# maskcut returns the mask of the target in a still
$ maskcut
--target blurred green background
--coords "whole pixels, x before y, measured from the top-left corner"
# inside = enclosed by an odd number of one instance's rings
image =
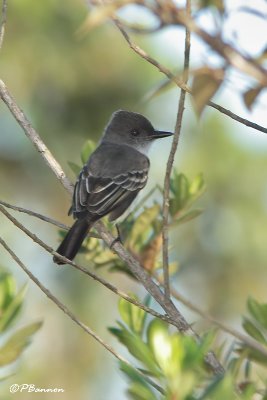
[[[65,0],[64,4],[55,0],[40,2],[32,0],[14,0],[9,4],[5,40],[0,55],[0,75],[45,142],[71,179],[76,180],[67,162],[80,162],[80,150],[86,139],[98,140],[104,127],[113,111],[120,108],[141,112],[149,118],[158,129],[174,130],[179,92],[175,88],[147,102],[141,102],[147,92],[163,79],[156,69],[134,54],[110,22],[82,36],[78,34],[88,11],[83,1]],[[246,298],[251,295],[260,301],[266,301],[266,229],[267,223],[266,138],[232,121],[212,110],[206,110],[201,120],[197,122],[188,99],[186,107],[183,131],[176,159],[176,168],[191,177],[202,171],[207,184],[207,191],[198,204],[206,210],[199,218],[176,229],[171,235],[172,258],[178,259],[180,267],[172,282],[182,293],[221,320],[239,328],[241,314],[245,312]],[[14,369],[17,373],[1,385],[1,398],[7,399],[11,383],[33,383],[38,387],[53,387],[64,388],[64,394],[57,395],[62,399],[101,400],[124,399],[123,389],[126,385],[114,358],[75,325],[44,296],[31,282],[20,324],[42,319],[45,323]],[[1,102],[0,107],[0,183],[2,200],[36,211],[70,224],[72,220],[66,216],[71,200]],[[69,267],[58,267],[53,264],[50,256],[19,231],[1,215],[1,234],[33,272],[83,321],[120,352],[125,352],[106,330],[118,317],[116,296]],[[135,37],[138,42],[171,68],[181,67],[183,48],[179,43],[177,52],[170,40],[183,42],[182,31],[166,30],[151,37]],[[151,153],[152,166],[149,183],[143,195],[157,183],[163,183],[165,167],[170,145],[168,141],[155,145]],[[56,247],[59,239],[57,228],[25,215],[17,215],[22,222],[51,246]],[[123,276],[100,270],[101,274],[120,288],[144,294],[137,284]],[[20,286],[28,279],[1,248],[1,265],[14,273]],[[230,107],[228,90],[219,95],[218,100]],[[181,307],[190,322],[198,321],[198,317]],[[37,394],[40,399],[51,399],[51,394]],[[29,393],[19,393],[21,400],[28,399]],[[237,98],[232,97],[233,106],[238,103]]]

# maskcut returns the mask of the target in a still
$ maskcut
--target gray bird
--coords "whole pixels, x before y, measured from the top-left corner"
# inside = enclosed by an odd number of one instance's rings
[[[136,197],[140,190],[144,188],[147,182],[150,163],[149,159],[146,155],[150,146],[155,139],[167,137],[173,133],[155,130],[149,120],[140,114],[126,111],[120,110],[113,113],[97,148],[91,155],[80,173],[74,189],[72,206],[70,211],[76,220],[57,250],[59,254],[71,260],[75,257],[81,246],[84,239],[96,221],[109,214],[110,221],[114,221],[124,213]],[[53,261],[59,264],[65,264],[54,255]]]

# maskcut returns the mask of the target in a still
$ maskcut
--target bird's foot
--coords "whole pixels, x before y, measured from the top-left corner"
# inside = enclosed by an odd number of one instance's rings
[[[119,243],[123,244],[122,238],[121,237],[121,233],[119,227],[119,225],[118,224],[114,225],[116,226],[117,232],[117,237],[114,239],[110,245],[110,250],[112,250],[115,244],[115,243],[119,242]]]

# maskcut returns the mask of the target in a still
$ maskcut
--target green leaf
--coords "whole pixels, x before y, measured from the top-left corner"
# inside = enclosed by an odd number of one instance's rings
[[[170,213],[172,216],[176,214],[182,209],[185,207],[189,199],[189,182],[186,176],[182,173],[178,174],[177,175],[176,170],[173,177],[171,180],[171,190],[174,196],[171,196],[170,201]]]
[[[95,150],[96,146],[95,142],[91,141],[92,140],[87,140],[83,146],[81,152],[81,159],[83,164],[87,163],[89,157],[92,153]]]
[[[2,332],[7,329],[12,322],[15,318],[20,310],[24,299],[27,288],[27,287],[26,283],[20,290],[17,294],[12,300],[4,311],[3,314],[0,319],[0,332]]]
[[[201,396],[199,396],[198,400],[207,400],[214,399],[214,397],[210,397],[213,392],[216,391],[219,386],[220,386],[223,379],[223,376],[219,375],[217,376],[215,376],[213,380],[211,382],[204,390]]]
[[[81,166],[77,165],[77,164],[70,161],[68,161],[68,164],[72,171],[75,175],[76,176],[78,176],[82,168]]]
[[[190,184],[189,189],[190,198],[191,202],[196,200],[205,190],[206,187],[204,179],[202,172],[201,174],[199,174],[194,178]]]
[[[148,369],[151,374],[158,377],[162,375],[161,374],[154,357],[148,345],[143,342],[141,338],[137,334],[133,333],[128,330],[120,323],[119,324],[121,329],[115,328],[109,328],[109,330],[112,334],[116,336],[119,341],[126,346],[128,350],[133,356],[144,364]]]
[[[119,303],[118,305],[120,314],[123,320],[128,326],[131,330],[141,336],[141,335],[143,331],[146,314],[145,311],[127,301],[122,298],[119,299]],[[132,294],[131,297],[138,301],[138,297]]]
[[[190,371],[194,368],[201,367],[203,366],[204,352],[204,348],[208,346],[203,344],[199,345],[192,337],[186,336],[179,339],[181,340],[184,354],[182,366],[183,366],[183,369],[186,369]],[[179,343],[178,351],[180,351],[181,346]],[[175,354],[174,352],[174,356],[175,358]]]
[[[169,365],[172,353],[172,348],[171,337],[168,328],[168,324],[161,320],[154,318],[150,323],[147,329],[147,340],[148,344],[152,351],[158,363],[162,369],[166,373],[169,369]]]
[[[0,310],[2,310],[1,314],[3,311],[9,304],[12,300],[15,295],[16,291],[16,283],[13,277],[10,273],[4,271],[0,273]]]
[[[155,394],[148,386],[143,384],[144,383],[140,383],[134,382],[127,391],[131,399],[136,400],[157,400],[157,398]]]
[[[21,329],[14,333],[11,337],[0,349],[0,366],[4,366],[9,364],[15,361],[29,343],[30,342],[30,338],[41,326],[43,322],[36,322],[25,327]]]
[[[252,322],[252,321],[246,318],[243,318],[243,320],[242,325],[245,331],[252,337],[259,342],[266,345],[267,343],[267,342],[264,336],[261,332]]]
[[[139,241],[142,245],[146,239],[148,235],[151,231],[151,226],[153,223],[153,221],[157,219],[159,215],[160,209],[160,205],[156,204],[151,207],[145,209],[136,219],[133,225],[130,235],[129,242],[129,246],[132,247],[138,243]]]
[[[251,375],[251,362],[248,360],[246,360],[244,370],[244,375],[246,380],[249,380]]]
[[[213,342],[215,341],[216,336],[218,332],[218,330],[217,328],[213,328],[206,332],[205,332],[201,338],[200,348],[203,353],[207,353],[211,347]]]
[[[145,400],[149,399],[153,400],[158,398],[156,397],[151,397],[151,395],[155,396],[154,395],[153,391],[149,384],[143,376],[136,371],[136,369],[123,362],[120,362],[120,368],[121,370],[128,378],[131,381],[132,385],[130,386],[129,393],[134,399],[138,399],[138,397],[133,397],[136,396],[141,396],[145,393],[146,397],[139,397],[139,399]],[[133,386],[136,387],[137,385],[138,389],[138,390],[133,389],[135,390],[130,391]],[[139,390],[140,387],[140,392]]]
[[[144,377],[142,377],[142,375],[138,373],[136,369],[125,363],[121,361],[119,361],[120,370],[125,373],[130,380],[136,382],[142,382],[144,381]]]
[[[261,304],[251,297],[250,296],[247,302],[247,306],[250,313],[260,325],[266,329],[267,329],[267,304]]]
[[[188,222],[197,217],[203,213],[203,209],[194,209],[189,211],[182,214],[179,218],[175,218],[174,216],[174,219],[171,224],[172,225],[176,225]]]

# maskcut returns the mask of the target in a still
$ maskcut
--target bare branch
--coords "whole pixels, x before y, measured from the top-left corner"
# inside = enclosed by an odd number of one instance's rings
[[[181,131],[185,100],[186,92],[183,88],[181,91],[176,122],[174,135],[173,139],[170,153],[168,158],[167,165],[164,182],[163,201],[163,214],[162,237],[163,242],[162,253],[164,281],[165,296],[170,299],[169,271],[169,266],[168,245],[169,241],[168,234],[169,201],[170,187],[170,182],[173,165],[175,156],[178,146]],[[183,75],[184,79],[184,83],[186,86],[188,79],[189,64],[190,54],[190,31],[186,28],[185,35],[184,67]],[[191,12],[191,1],[187,0],[186,5],[187,12],[189,17]]]
[[[159,313],[137,301],[95,274],[92,273],[82,266],[68,260],[68,264],[79,270],[105,286],[116,294],[150,314],[171,324],[174,322],[167,316]],[[238,332],[222,323],[199,308],[180,294],[175,289],[171,289],[172,296],[181,302],[190,309],[203,317],[204,319],[214,323],[222,329],[247,344],[246,340],[246,336],[242,335]],[[25,213],[28,215],[32,216],[56,226],[67,231],[69,227],[62,223],[43,215],[21,207],[15,206],[0,200],[0,204],[6,207],[19,212]],[[54,250],[44,243],[36,236],[37,243],[47,251],[52,254]],[[15,219],[11,221],[20,229],[22,225]],[[25,228],[24,232],[31,238],[33,234]],[[58,253],[53,253],[64,261],[68,259],[66,259]],[[95,234],[91,234],[90,237],[100,238],[100,236]],[[157,278],[157,279],[161,285],[163,281]]]
[[[124,27],[121,21],[116,18],[113,18],[113,21],[120,31],[132,50],[137,54],[147,61],[153,65],[161,72],[165,75],[171,80],[175,82],[178,87],[188,92],[190,92],[190,88],[184,84],[184,82],[176,76],[167,68],[161,64],[156,60],[153,58],[140,47],[133,42],[128,34],[124,28]]]
[[[2,0],[2,13],[0,25],[0,50],[1,50],[3,43],[5,31],[5,27],[7,19],[7,0]]]
[[[256,130],[267,134],[267,128],[239,116],[227,109],[222,106],[215,103],[211,101],[210,101],[206,104],[213,108],[226,115],[232,119],[246,126]]]
[[[172,0],[166,4],[163,14],[160,9],[156,14],[163,23],[171,25],[173,24],[182,25],[197,35],[216,52],[226,60],[229,64],[243,72],[251,77],[255,78],[262,86],[267,86],[267,71],[262,66],[258,64],[251,58],[245,56],[228,44],[224,42],[219,34],[212,36],[204,30],[199,27],[191,16],[189,16],[186,9],[177,7]],[[153,8],[150,11],[155,12]]]
[[[146,312],[173,325],[176,323],[167,316],[163,315],[146,306],[129,296],[125,293],[114,286],[99,276],[90,271],[86,268],[70,260],[56,252],[36,235],[34,234],[9,213],[0,205],[0,211],[17,227],[21,230],[29,237],[35,242],[43,248],[49,253],[57,256],[61,260],[72,266],[101,284],[111,291],[127,301],[135,305]]]
[[[175,322],[175,325],[179,331],[186,334],[194,337],[199,340],[198,336],[182,315],[177,309],[171,300],[166,298],[157,284],[152,279],[144,268],[140,264],[120,243],[116,242],[113,246],[113,249],[116,253],[126,264],[135,277],[139,280],[151,295],[161,306],[169,317]],[[33,143],[39,152],[44,158],[46,163],[52,170],[68,192],[72,194],[73,188],[62,169],[51,153],[47,148],[24,114],[19,108],[9,93],[4,83],[0,80],[0,95],[28,137]],[[206,362],[214,372],[216,374],[222,374],[225,372],[223,368],[216,358],[213,352],[209,352],[205,358]],[[94,226],[105,242],[109,247],[114,242],[114,238],[107,230],[102,222],[98,221]]]
[[[14,260],[23,270],[28,276],[39,288],[54,304],[70,318],[73,322],[84,330],[88,334],[92,337],[114,356],[120,361],[124,363],[132,368],[148,382],[161,393],[164,393],[163,389],[160,387],[153,381],[144,374],[138,369],[132,366],[125,358],[120,355],[109,345],[105,342],[90,328],[81,321],[61,302],[40,282],[10,248],[0,236],[0,243],[6,250]]]
[[[204,311],[187,299],[176,290],[173,288],[171,288],[171,295],[191,310],[200,315],[203,319],[208,321],[212,323],[217,326],[225,332],[229,334],[242,342],[252,349],[259,351],[263,355],[267,357],[267,351],[265,347],[255,340],[246,335],[243,334],[234,329],[219,321],[215,318]],[[161,282],[161,280],[158,281]]]
[[[1,200],[0,199],[0,204],[7,208],[35,217],[41,220],[51,224],[60,228],[61,229],[65,230],[69,230],[71,228],[70,227],[60,222],[36,212],[21,207],[15,206]],[[89,232],[88,237],[100,238],[100,236],[91,232]]]
[[[192,94],[191,89],[167,68],[161,64],[147,53],[141,48],[135,44],[125,30],[121,22],[114,18],[113,20],[127,42],[132,50],[137,54],[148,62],[153,65],[170,80],[174,82],[179,88],[185,90],[187,93]],[[224,107],[217,104],[211,101],[208,101],[207,105],[226,115],[232,119],[240,123],[258,131],[265,133],[267,133],[267,128],[246,119],[241,117],[229,110]]]

